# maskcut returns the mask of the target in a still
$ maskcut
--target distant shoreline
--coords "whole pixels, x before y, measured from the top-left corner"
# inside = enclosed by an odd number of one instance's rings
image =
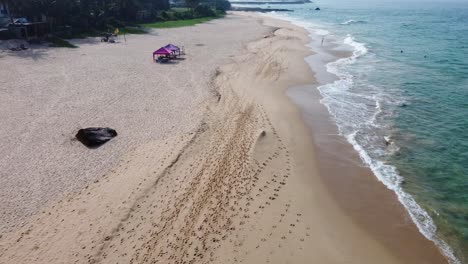
[[[270,12],[293,12],[295,11],[290,9],[272,8],[268,8],[250,7],[239,7],[233,6],[232,8],[231,6],[231,11],[235,11],[252,12],[259,12],[263,13]]]
[[[302,1],[231,1],[231,4],[250,4],[255,5],[272,4],[299,4],[312,3],[312,1],[306,0]]]

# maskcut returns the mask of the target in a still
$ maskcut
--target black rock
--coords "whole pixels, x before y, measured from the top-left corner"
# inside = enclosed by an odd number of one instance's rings
[[[317,11],[319,11],[322,10],[318,7],[314,9]]]
[[[117,132],[113,129],[109,128],[102,128],[92,127],[90,128],[80,129],[76,135],[76,138],[82,143],[86,146],[90,148],[96,148],[102,145],[111,139],[117,136]]]

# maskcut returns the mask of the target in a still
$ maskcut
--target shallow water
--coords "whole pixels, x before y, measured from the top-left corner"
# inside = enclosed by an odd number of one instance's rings
[[[319,87],[325,104],[337,123],[340,131],[353,145],[367,165],[371,167],[378,178],[391,189],[395,191],[422,233],[441,247],[452,263],[468,263],[468,1],[440,2],[415,1],[387,2],[367,0],[348,1],[323,0],[303,5],[283,5],[274,7],[293,9],[292,13],[275,14],[307,28],[316,36],[322,36],[324,44],[333,42],[353,48],[354,56],[327,64],[328,71],[339,76],[341,80]],[[322,11],[314,10],[318,5]]]

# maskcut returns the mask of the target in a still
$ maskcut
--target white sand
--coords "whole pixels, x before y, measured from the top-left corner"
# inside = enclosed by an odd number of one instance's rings
[[[174,133],[184,133],[192,130],[200,123],[205,102],[212,91],[210,82],[217,66],[226,63],[230,57],[242,49],[242,43],[257,37],[268,30],[246,19],[236,18],[236,24],[229,23],[231,18],[209,22],[201,26],[156,31],[153,35],[127,35],[127,43],[112,44],[98,43],[81,44],[79,49],[35,49],[24,52],[1,52],[0,67],[0,139],[0,232],[8,230],[48,202],[61,197],[63,193],[80,190],[87,184],[107,173],[124,153],[144,143],[164,138]],[[90,126],[107,126],[117,130],[119,136],[97,150],[90,150],[73,139],[78,129]],[[169,43],[185,46],[187,54],[186,59],[173,65],[161,65],[152,62],[152,51]],[[218,32],[231,32],[221,36]]]

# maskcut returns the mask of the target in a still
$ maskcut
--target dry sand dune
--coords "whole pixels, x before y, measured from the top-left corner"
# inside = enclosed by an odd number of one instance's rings
[[[0,263],[9,263],[412,263],[396,257],[343,213],[330,196],[317,174],[312,143],[298,111],[283,94],[288,86],[314,82],[303,58],[310,52],[304,47],[308,37],[303,30],[281,22],[265,21],[270,27],[261,27],[254,18],[232,15],[226,19],[216,22],[217,30],[223,30],[223,25],[237,25],[240,32],[245,21],[250,22],[250,36],[257,34],[257,40],[245,46],[230,44],[233,50],[240,54],[223,63],[210,65],[224,65],[210,71],[212,78],[205,82],[204,104],[193,107],[193,101],[186,105],[174,103],[180,117],[186,122],[184,108],[201,112],[186,129],[175,129],[151,140],[139,142],[138,147],[122,156],[103,178],[98,178],[81,190],[56,203],[52,203],[19,230],[5,235],[0,240]],[[204,36],[207,43],[212,37],[203,30],[211,25],[196,26],[197,34],[186,32],[187,38]],[[420,263],[440,263],[427,257]],[[204,64],[199,57],[190,67]],[[101,150],[110,152],[113,142]],[[247,35],[237,40],[247,43]],[[173,72],[167,78],[177,78],[177,74]],[[190,76],[194,72],[181,72]]]

